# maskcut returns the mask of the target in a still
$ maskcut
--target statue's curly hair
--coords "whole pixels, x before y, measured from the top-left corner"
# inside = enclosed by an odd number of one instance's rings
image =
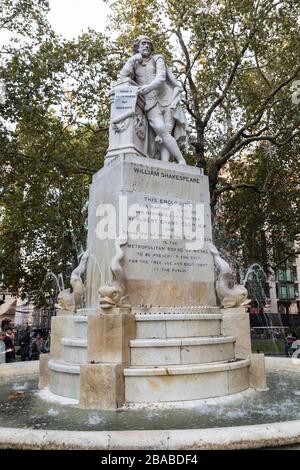
[[[139,35],[134,42],[133,47],[134,52],[138,53],[138,48],[141,41],[141,40],[146,38],[147,39],[151,42],[151,51],[153,52],[154,49],[152,39],[145,35]]]

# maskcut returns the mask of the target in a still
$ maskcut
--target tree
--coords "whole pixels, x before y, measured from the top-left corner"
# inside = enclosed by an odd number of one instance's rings
[[[298,176],[300,168],[300,160],[295,158],[296,146],[294,141],[287,150],[280,149],[279,153],[270,145],[266,146],[262,145],[246,160],[233,162],[230,172],[231,178],[237,183],[231,184],[232,191],[220,194],[217,210],[218,214],[216,235],[218,244],[222,246],[226,252],[230,252],[234,260],[234,264],[245,268],[254,263],[259,263],[264,269],[266,273],[272,273],[283,263],[293,258],[296,254],[300,254],[299,248],[300,220],[300,182]],[[241,187],[238,182],[246,180],[253,182],[253,187]],[[239,191],[235,191],[235,187],[239,187]]]
[[[3,47],[1,53],[0,76],[6,87],[6,101],[0,105],[1,118],[0,127],[0,159],[3,170],[0,191],[0,204],[2,215],[0,229],[0,270],[4,273],[5,284],[22,295],[38,293],[47,271],[62,272],[66,279],[78,262],[78,256],[86,241],[84,222],[87,214],[84,208],[88,199],[88,189],[92,175],[101,167],[107,146],[109,106],[107,94],[115,69],[107,39],[103,35],[90,31],[73,41],[65,41],[55,35],[46,22],[45,15],[47,2],[28,1],[20,11],[20,22],[27,18],[34,30],[38,32],[38,36],[33,35],[30,28],[24,30],[24,34]],[[4,12],[9,19],[4,23],[13,31],[23,32],[15,26],[16,17]]]
[[[159,50],[168,49],[173,55],[173,65],[184,89],[186,110],[190,118],[192,133],[191,143],[193,147],[196,164],[206,170],[209,177],[213,208],[220,194],[231,189],[229,185],[219,186],[219,173],[227,162],[237,157],[251,155],[253,149],[262,142],[270,142],[278,148],[286,146],[295,138],[299,144],[299,114],[291,99],[291,85],[299,75],[298,59],[295,54],[299,33],[298,11],[299,1],[247,0],[241,2],[208,0],[195,2],[191,0],[162,0],[136,1],[114,0],[110,2],[113,11],[112,24],[120,32],[120,42],[129,46],[136,34],[150,34],[156,39]]]

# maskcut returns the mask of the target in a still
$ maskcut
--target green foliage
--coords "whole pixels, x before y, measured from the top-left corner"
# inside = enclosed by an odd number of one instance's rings
[[[101,167],[107,146],[109,109],[107,96],[111,81],[116,75],[118,55],[110,45],[106,37],[93,31],[83,34],[74,41],[66,41],[57,37],[46,23],[44,2],[33,2],[28,1],[21,12],[19,22],[27,18],[33,29],[33,22],[37,22],[35,29],[45,31],[38,40],[29,27],[24,29],[22,38],[3,47],[0,64],[0,77],[6,86],[6,101],[0,105],[0,159],[2,170],[0,190],[1,223],[0,252],[0,270],[4,275],[6,285],[21,295],[29,294],[33,296],[38,292],[47,270],[63,273],[66,281],[78,261],[78,255],[85,246],[86,236],[84,225],[87,214],[85,207],[88,199],[88,190],[92,174]],[[21,33],[15,24],[10,24],[11,30]]]

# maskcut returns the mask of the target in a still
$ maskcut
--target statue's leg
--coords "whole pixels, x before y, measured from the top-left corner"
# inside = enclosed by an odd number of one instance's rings
[[[163,143],[163,147],[165,147],[167,151],[161,153],[161,159],[163,159],[164,157],[164,161],[169,161],[170,154],[176,159],[178,163],[182,164],[186,164],[181,152],[176,141],[170,133],[168,132],[163,113],[161,111],[157,105],[147,113],[148,121],[150,125],[158,136],[162,139]],[[165,160],[167,158],[169,160]]]
[[[161,156],[161,160],[165,162],[169,162],[170,158],[170,151],[163,145],[161,149],[161,153],[160,151]]]

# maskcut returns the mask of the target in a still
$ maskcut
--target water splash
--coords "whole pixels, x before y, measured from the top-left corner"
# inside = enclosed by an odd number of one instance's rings
[[[48,415],[49,416],[54,417],[59,415],[59,411],[55,409],[51,408],[50,408],[47,413]]]
[[[28,382],[27,382],[23,384],[21,384],[15,383],[12,387],[13,390],[16,391],[23,391],[28,389]]]
[[[86,278],[88,282],[86,286],[86,307],[91,308],[96,308],[98,305],[98,298],[99,296],[98,291],[100,287],[103,276],[99,263],[97,259],[94,254],[90,253],[88,258],[87,269],[87,274]]]
[[[89,414],[87,422],[87,424],[92,425],[97,425],[102,422],[103,422],[104,419],[102,415],[102,418],[99,414],[95,413],[91,413],[93,414]]]

